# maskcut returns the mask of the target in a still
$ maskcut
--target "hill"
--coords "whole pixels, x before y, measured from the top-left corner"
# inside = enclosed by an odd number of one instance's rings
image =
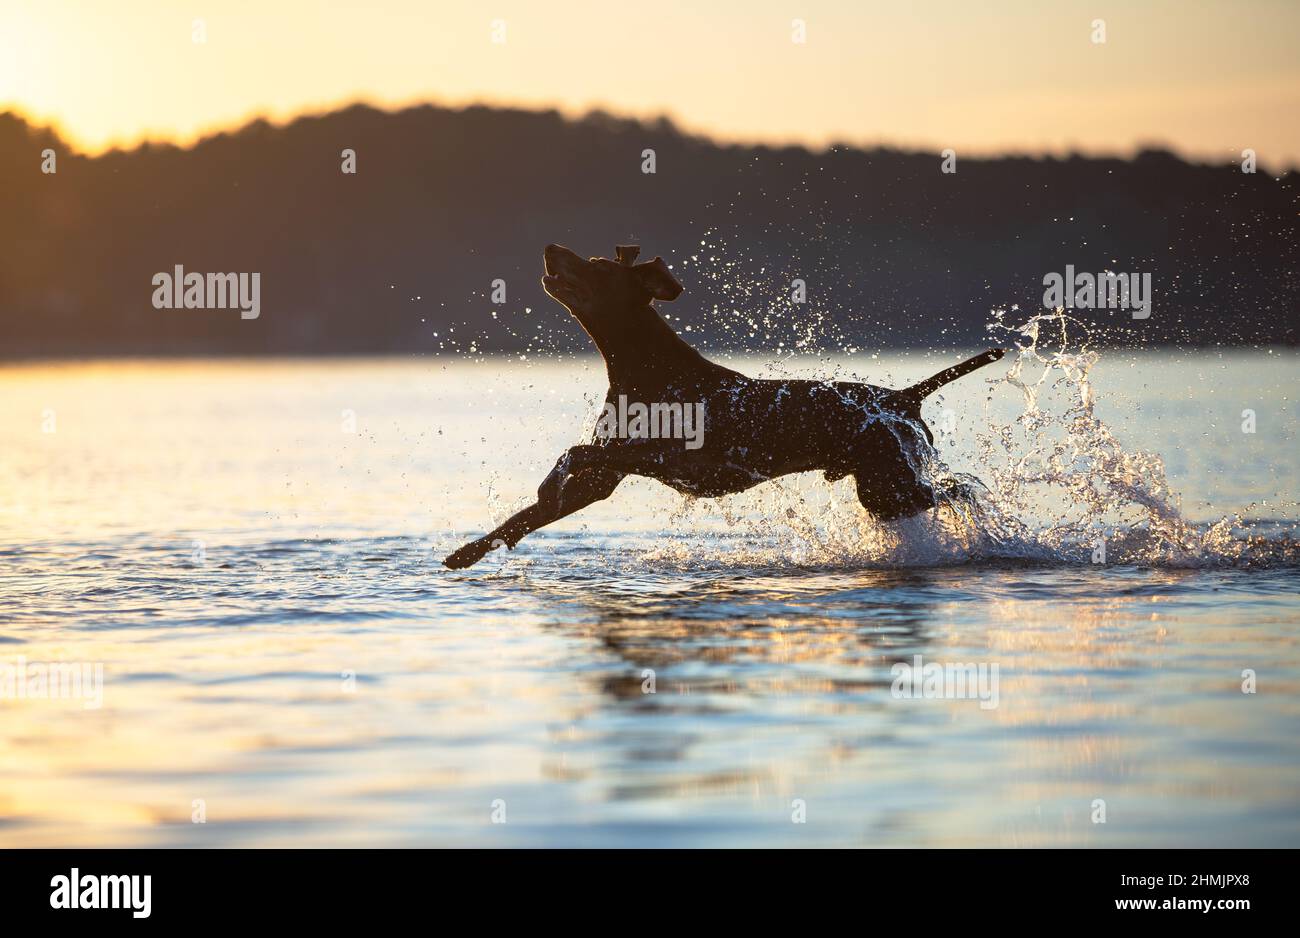
[[[541,249],[551,241],[610,256],[616,243],[636,243],[673,264],[688,292],[665,311],[704,348],[769,349],[813,338],[837,348],[980,345],[992,307],[1041,308],[1044,274],[1065,269],[1151,273],[1152,316],[1138,321],[1122,310],[1087,313],[1102,341],[1132,345],[1293,345],[1297,342],[1296,175],[1243,174],[1236,166],[1196,165],[1157,149],[1130,158],[958,158],[956,174],[941,173],[939,154],[834,147],[826,151],[725,145],[681,133],[667,121],[642,123],[597,113],[572,121],[552,112],[423,106],[395,112],[356,106],[275,126],[260,120],[185,148],[153,144],[88,158],[11,113],[0,117],[0,355],[473,352],[585,349],[579,329],[540,289]],[[257,319],[242,320],[237,310],[154,309],[152,277],[177,265],[198,272],[260,272],[262,309]],[[807,303],[788,301],[794,278],[806,282]],[[57,152],[57,173],[42,174],[40,153]],[[340,172],[344,148],[356,151],[356,174]],[[507,303],[491,303],[492,282],[505,281]],[[644,150],[653,149],[657,172],[642,173]]]

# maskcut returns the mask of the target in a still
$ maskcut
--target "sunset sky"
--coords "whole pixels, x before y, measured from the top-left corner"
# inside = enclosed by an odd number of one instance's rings
[[[1292,0],[1135,0],[832,2],[825,0],[602,2],[267,0],[6,0],[0,7],[0,107],[57,127],[78,146],[92,152],[149,138],[183,141],[263,115],[278,120],[359,100],[390,107],[422,101],[552,106],[574,114],[597,106],[630,117],[669,114],[686,129],[732,140],[822,144],[833,141],[980,152],[1129,152],[1139,144],[1164,144],[1195,157],[1229,159],[1252,147],[1265,165],[1300,164],[1300,4]],[[806,21],[807,42],[792,42],[792,19]],[[1093,20],[1105,20],[1106,43],[1092,43]],[[196,18],[206,27],[206,43],[192,41]],[[493,20],[504,21],[504,42],[493,42]]]

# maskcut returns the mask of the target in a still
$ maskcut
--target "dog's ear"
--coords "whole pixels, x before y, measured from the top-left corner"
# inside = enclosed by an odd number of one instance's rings
[[[683,287],[672,274],[661,257],[657,256],[653,261],[640,264],[632,268],[642,286],[653,298],[664,301],[674,301],[683,291]]]

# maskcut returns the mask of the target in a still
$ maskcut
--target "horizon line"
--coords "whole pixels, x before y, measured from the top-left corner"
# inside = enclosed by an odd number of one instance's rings
[[[457,113],[474,109],[535,114],[557,114],[562,120],[575,124],[599,115],[644,126],[667,124],[679,135],[721,147],[800,149],[815,155],[843,149],[937,155],[947,148],[913,142],[834,139],[820,142],[782,137],[765,138],[715,134],[686,124],[669,112],[638,114],[618,111],[598,102],[584,107],[546,106],[501,100],[479,99],[460,101],[422,97],[386,102],[362,95],[329,104],[309,105],[285,115],[259,108],[236,120],[210,125],[190,134],[170,137],[146,130],[133,137],[112,139],[99,147],[89,147],[56,118],[40,115],[11,101],[0,103],[0,115],[13,115],[32,130],[52,133],[77,155],[93,160],[113,153],[130,154],[143,149],[169,147],[188,152],[209,141],[238,133],[260,122],[280,131],[299,121],[323,118],[362,107],[389,116],[428,107]],[[1236,159],[1187,152],[1167,142],[1154,141],[1133,143],[1126,151],[1072,146],[1041,149],[954,149],[960,158],[988,161],[1004,159],[1058,160],[1076,158],[1129,162],[1146,152],[1167,152],[1187,164],[1209,166],[1235,165]],[[1300,161],[1271,171],[1260,161],[1262,173],[1279,178],[1300,170]]]

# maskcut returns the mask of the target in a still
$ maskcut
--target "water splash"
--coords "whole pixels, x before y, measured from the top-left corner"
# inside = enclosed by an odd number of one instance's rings
[[[926,566],[989,561],[1013,561],[1052,564],[1131,564],[1171,568],[1279,566],[1300,564],[1300,542],[1294,521],[1270,526],[1229,514],[1208,525],[1184,518],[1159,454],[1128,448],[1096,413],[1097,396],[1090,375],[1101,358],[1084,323],[1060,309],[1033,315],[1021,324],[1008,323],[1006,310],[995,310],[989,328],[995,344],[1007,348],[1010,366],[1001,377],[986,378],[990,400],[1001,394],[1015,395],[1022,408],[1013,420],[1001,424],[991,419],[977,435],[977,474],[953,472],[936,452],[920,454],[918,468],[940,493],[936,510],[890,525],[876,521],[860,509],[851,478],[829,486],[818,473],[787,477],[714,503],[686,499],[672,520],[677,536],[647,552],[647,561],[698,568],[713,565],[844,567],[875,566]],[[710,538],[706,549],[690,534],[719,512],[734,537]]]
[[[988,470],[992,503],[1003,526],[1015,532],[1011,542],[1031,545],[1050,556],[1083,561],[1134,563],[1167,566],[1234,565],[1250,559],[1251,539],[1233,533],[1245,523],[1237,516],[1225,517],[1206,527],[1185,520],[1169,484],[1163,459],[1157,454],[1126,448],[1096,412],[1097,396],[1089,376],[1101,357],[1085,324],[1059,309],[1034,315],[1021,326],[1007,325],[1004,310],[996,311],[989,331],[1016,349],[1011,366],[1000,383],[1021,397],[1024,410],[1013,423],[979,434],[979,463]],[[1033,526],[1020,520],[1055,502],[1059,512],[1045,523]],[[1042,405],[1046,391],[1055,390],[1065,405],[1059,411]]]

